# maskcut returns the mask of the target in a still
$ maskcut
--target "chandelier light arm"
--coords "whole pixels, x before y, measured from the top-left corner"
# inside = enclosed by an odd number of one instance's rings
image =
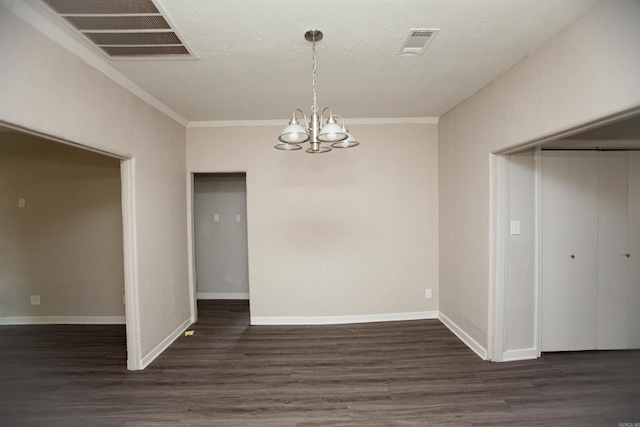
[[[297,111],[301,113],[303,117],[302,126],[306,128],[307,128],[307,118],[305,113],[301,109],[298,109],[294,110],[290,124],[300,124],[299,120],[300,118],[296,115]]]
[[[340,120],[342,129],[344,133],[345,132],[346,134],[347,130],[344,121],[344,119],[339,115],[333,115],[333,117]]]
[[[329,107],[325,107],[322,112],[321,119],[320,117],[321,123],[329,124],[330,123],[335,123],[335,121],[334,117],[339,117],[338,115],[334,116],[330,108]],[[324,119],[325,115],[325,111],[327,111],[328,109],[329,114],[327,120],[325,121]]]
[[[332,112],[329,107],[325,107],[322,112],[321,122],[325,124],[322,127],[318,136],[318,140],[322,142],[334,143],[340,141],[342,141],[348,138],[348,136],[344,130],[337,124],[335,120]],[[328,117],[325,122],[324,117],[325,111],[328,111]]]
[[[342,132],[348,137],[341,141],[335,142],[331,144],[331,147],[336,148],[350,148],[359,145],[359,141],[358,143],[353,136],[346,127],[344,120],[340,115],[334,115],[335,118],[340,120],[342,124]]]

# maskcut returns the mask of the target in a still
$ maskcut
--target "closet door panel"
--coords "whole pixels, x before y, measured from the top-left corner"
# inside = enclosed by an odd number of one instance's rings
[[[571,280],[569,259],[570,231],[568,226],[571,216],[570,196],[571,184],[570,162],[571,154],[567,151],[543,151],[542,156],[542,269],[541,281],[542,285],[541,300],[541,351],[568,351],[569,322],[568,297],[566,284]]]
[[[598,303],[597,307],[598,323],[598,349],[620,349],[627,348],[628,323],[627,292],[627,259],[625,255],[627,251],[627,198],[628,194],[627,181],[627,152],[601,152],[599,159],[599,173],[598,236]]]
[[[569,332],[568,341],[568,350],[582,350],[595,349],[597,344],[597,327],[598,257],[598,172],[598,157],[597,152],[589,151],[573,151],[571,155],[571,184],[570,193],[571,215],[568,225],[570,232],[570,254],[565,253],[562,258],[570,264],[570,279],[567,283]]]
[[[628,252],[630,256],[627,260],[627,291],[628,289],[627,302],[628,324],[630,326],[627,331],[628,343],[628,347],[636,349],[640,348],[640,151],[630,151],[628,157]]]

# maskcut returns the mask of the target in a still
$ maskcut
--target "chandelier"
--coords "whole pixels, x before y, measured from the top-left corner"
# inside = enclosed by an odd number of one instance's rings
[[[328,153],[332,148],[350,148],[359,144],[345,126],[343,118],[338,115],[333,115],[329,108],[325,107],[319,117],[318,113],[319,109],[317,105],[316,84],[316,42],[322,40],[324,34],[318,30],[309,30],[304,35],[305,39],[312,43],[313,70],[312,74],[313,90],[313,104],[311,108],[311,118],[308,122],[305,113],[299,109],[294,110],[291,120],[277,140],[281,141],[274,148],[287,151],[300,150],[303,143],[310,142],[310,147],[305,152],[312,154]]]

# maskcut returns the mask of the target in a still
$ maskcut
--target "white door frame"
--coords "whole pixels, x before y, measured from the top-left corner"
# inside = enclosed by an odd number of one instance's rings
[[[135,158],[121,160],[122,209],[123,217],[124,278],[125,284],[125,306],[127,349],[127,369],[132,370],[140,370],[144,368],[142,356],[140,337],[139,288],[138,274],[137,243],[136,215],[135,178]]]
[[[194,180],[196,174],[217,174],[240,173],[245,175],[246,179],[247,215],[247,241],[249,238],[249,221],[248,217],[249,191],[249,182],[247,170],[233,170],[231,171],[187,171],[187,203],[188,215],[187,219],[188,225],[188,244],[189,286],[189,291],[191,303],[191,319],[192,323],[197,322],[198,315],[197,312],[197,279],[195,261],[195,227]],[[249,272],[249,299],[251,294],[250,287],[250,269]]]
[[[541,194],[540,153],[536,159],[536,181],[535,220],[537,229],[536,234],[535,262],[536,280],[534,317],[535,327],[535,347],[521,353],[517,350],[509,352],[505,347],[505,340],[507,324],[506,319],[506,307],[507,301],[505,277],[507,242],[508,236],[506,232],[508,224],[506,200],[508,193],[508,179],[506,155],[532,148],[582,132],[600,127],[635,116],[640,115],[640,105],[630,109],[522,143],[495,152],[490,154],[489,247],[488,331],[487,354],[489,360],[498,361],[529,359],[533,353],[538,358],[540,353],[541,286],[540,280],[541,258]]]
[[[0,126],[8,128],[54,142],[63,144],[115,158],[120,159],[123,236],[125,311],[127,354],[127,370],[138,370],[143,369],[140,341],[140,325],[138,287],[137,262],[135,190],[135,159],[129,156],[95,148],[12,124],[0,121]]]

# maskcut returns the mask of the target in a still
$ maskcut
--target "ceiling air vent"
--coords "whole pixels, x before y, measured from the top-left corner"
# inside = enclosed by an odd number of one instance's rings
[[[190,59],[195,57],[166,17],[160,10],[153,0],[42,0],[51,10],[78,31],[91,43],[101,49],[104,54],[113,59]]]
[[[411,29],[399,53],[400,54],[423,54],[439,30],[440,29]]]

